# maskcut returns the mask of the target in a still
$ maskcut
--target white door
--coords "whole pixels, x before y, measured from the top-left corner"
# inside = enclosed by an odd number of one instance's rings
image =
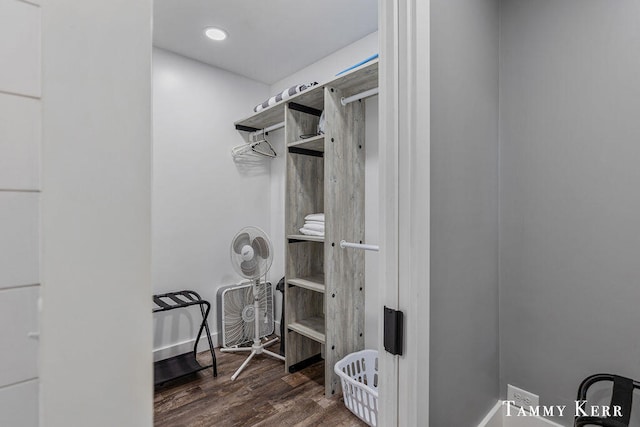
[[[39,1],[0,0],[0,97],[0,338],[0,426],[38,427],[38,318],[37,303],[40,293],[39,253],[40,249],[39,210],[41,196],[40,167],[41,138],[40,133],[41,114],[40,35],[41,30]]]
[[[381,307],[380,334],[380,426],[427,426],[429,415],[429,300],[430,122],[429,32],[430,4],[429,0],[381,0],[380,5],[380,147],[381,253],[381,300],[384,305],[404,312],[404,339],[402,356],[392,355],[384,350],[384,330]]]

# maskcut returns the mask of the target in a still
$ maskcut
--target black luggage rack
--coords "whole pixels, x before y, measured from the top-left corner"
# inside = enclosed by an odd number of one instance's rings
[[[158,386],[169,381],[212,367],[214,377],[217,377],[217,367],[215,353],[207,320],[211,307],[209,302],[201,298],[199,294],[194,291],[186,290],[163,294],[153,295],[153,301],[155,305],[152,311],[154,313],[173,310],[179,308],[185,308],[190,306],[199,305],[202,316],[202,321],[195,342],[193,351],[166,359],[158,361],[154,363],[154,385]],[[212,358],[212,364],[203,366],[196,360],[197,349],[198,343],[203,332],[203,329],[206,333]]]

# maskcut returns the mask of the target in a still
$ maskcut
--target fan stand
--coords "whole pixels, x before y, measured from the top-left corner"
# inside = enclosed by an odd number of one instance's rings
[[[262,343],[259,335],[260,333],[259,303],[258,292],[259,279],[257,279],[253,286],[254,304],[254,310],[255,334],[253,343],[251,347],[221,348],[220,351],[225,352],[251,352],[247,358],[231,377],[231,380],[235,380],[252,359],[255,355],[264,353],[280,360],[285,361],[285,357],[265,349],[280,340],[278,338]]]

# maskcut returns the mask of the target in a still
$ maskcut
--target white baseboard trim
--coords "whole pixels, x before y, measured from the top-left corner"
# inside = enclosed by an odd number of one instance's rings
[[[185,341],[158,348],[153,350],[153,358],[154,362],[192,351],[195,343],[195,338],[190,340]],[[205,334],[202,335],[198,344],[198,351],[204,351],[209,349],[209,344]],[[218,333],[211,333],[211,336],[214,347],[219,347],[218,337]]]
[[[478,425],[478,427],[503,427],[503,424],[502,420],[503,416],[501,408],[502,408],[502,401],[498,400],[494,406],[487,414],[484,418]]]
[[[156,361],[161,360],[189,352],[193,350],[195,338],[190,340],[180,342],[161,347],[153,350],[153,360]],[[205,351],[209,349],[208,341],[204,333],[203,333],[198,344],[198,351]],[[221,345],[219,334],[220,333],[212,331],[211,336],[214,347],[217,348]],[[280,322],[276,321],[274,327],[274,333],[278,336],[280,336]]]
[[[478,427],[566,427],[562,425],[540,416],[531,415],[523,417],[519,417],[512,415],[518,412],[518,408],[512,405],[511,408],[511,416],[506,416],[506,408],[502,400],[498,400],[497,402],[478,425]]]

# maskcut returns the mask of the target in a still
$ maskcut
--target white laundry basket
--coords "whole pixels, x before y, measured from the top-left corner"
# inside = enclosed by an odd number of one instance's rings
[[[363,350],[358,352],[352,353],[346,356],[335,364],[334,369],[335,373],[340,377],[345,405],[351,412],[370,426],[377,426],[378,398],[378,352],[375,350]]]

